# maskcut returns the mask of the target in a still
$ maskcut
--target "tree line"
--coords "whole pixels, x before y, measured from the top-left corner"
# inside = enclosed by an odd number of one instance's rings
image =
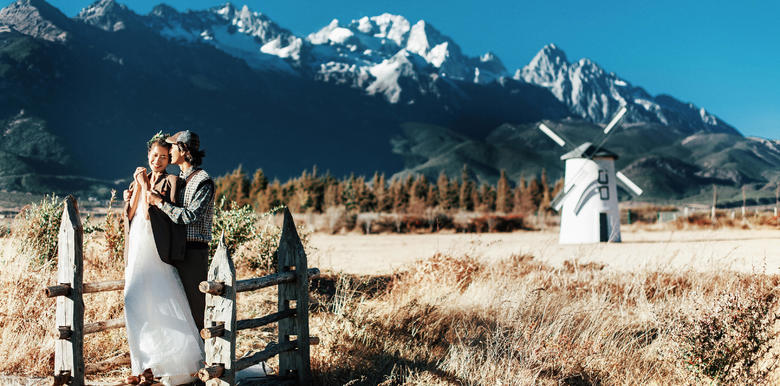
[[[262,169],[257,169],[250,178],[241,167],[215,180],[217,203],[223,198],[232,205],[244,206],[249,205],[258,211],[264,212],[281,205],[287,205],[291,211],[300,213],[305,212],[324,213],[328,208],[343,206],[349,211],[366,212],[419,214],[429,209],[448,211],[463,211],[529,214],[549,210],[551,199],[564,187],[562,178],[550,185],[543,169],[540,175],[521,179],[515,184],[510,182],[503,169],[500,173],[500,177],[495,185],[479,184],[470,177],[468,167],[464,165],[460,178],[449,178],[443,171],[435,181],[430,181],[424,174],[388,180],[383,173],[376,172],[370,179],[353,175],[339,179],[328,173],[320,174],[315,166],[312,171],[304,170],[300,176],[289,179],[283,183],[276,179],[269,181]]]

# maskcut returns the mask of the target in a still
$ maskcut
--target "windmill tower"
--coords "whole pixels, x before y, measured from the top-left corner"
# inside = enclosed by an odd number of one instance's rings
[[[636,195],[642,195],[642,190],[624,175],[615,170],[614,162],[618,155],[601,147],[609,135],[627,112],[623,106],[604,129],[601,141],[597,146],[587,141],[561,156],[561,160],[565,161],[564,188],[553,200],[552,207],[561,214],[561,221],[559,243],[564,244],[573,244],[621,241],[619,210],[617,196],[617,181],[621,183]],[[567,147],[567,142],[541,122],[538,128],[562,147]]]

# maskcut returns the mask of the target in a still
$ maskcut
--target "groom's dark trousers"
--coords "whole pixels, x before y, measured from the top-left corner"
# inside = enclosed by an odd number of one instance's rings
[[[178,260],[173,262],[181,278],[190,309],[196,325],[200,332],[204,327],[205,294],[199,291],[199,283],[207,280],[209,250],[207,243],[187,241],[184,260]]]

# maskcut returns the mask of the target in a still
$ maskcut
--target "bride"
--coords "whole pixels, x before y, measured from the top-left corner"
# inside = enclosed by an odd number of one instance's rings
[[[155,207],[149,207],[145,201],[145,192],[151,189],[161,194],[167,200],[175,204],[178,189],[184,188],[183,181],[176,176],[167,174],[165,170],[169,162],[170,144],[166,143],[164,135],[158,134],[148,142],[148,160],[151,171],[148,175],[145,168],[137,168],[130,189],[125,192],[126,214],[130,223],[125,245],[126,261],[124,294],[126,327],[130,351],[132,374],[144,374],[148,377],[149,370],[165,384],[172,385],[192,382],[203,361],[203,342],[192,317],[182,283],[174,266],[167,263],[183,254],[184,242],[183,229],[177,227]],[[138,377],[130,376],[127,383],[138,383]]]

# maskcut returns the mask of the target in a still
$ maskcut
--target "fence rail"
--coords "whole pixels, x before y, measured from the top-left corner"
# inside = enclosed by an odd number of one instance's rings
[[[308,282],[319,275],[319,268],[307,269],[307,259],[290,213],[285,209],[282,233],[277,254],[279,258],[279,273],[243,280],[236,280],[234,265],[222,238],[208,271],[208,280],[200,283],[199,289],[206,294],[205,327],[199,332],[205,341],[206,355],[206,366],[198,371],[198,377],[209,385],[231,385],[235,383],[236,372],[279,355],[279,373],[275,380],[307,384],[311,383],[309,359],[310,346],[320,343],[318,338],[308,336]],[[99,372],[130,363],[129,353],[123,353],[98,363],[85,365],[83,358],[83,336],[113,329],[125,327],[125,317],[84,324],[83,294],[124,290],[124,280],[83,283],[83,231],[76,199],[69,195],[65,200],[61,224],[58,236],[58,263],[57,284],[43,289],[47,297],[56,299],[56,323],[58,338],[55,344],[53,385],[84,385],[85,374]],[[236,320],[236,293],[256,290],[278,285],[278,311],[260,318]],[[235,359],[236,332],[268,325],[279,322],[278,342],[271,343],[263,350]]]
[[[210,385],[229,385],[234,383],[236,372],[279,355],[279,376],[303,384],[311,384],[311,376],[309,359],[310,345],[319,343],[319,339],[309,337],[308,320],[309,280],[319,275],[319,268],[308,269],[306,256],[290,212],[285,209],[281,236],[277,252],[278,260],[278,273],[256,278],[236,281],[235,268],[227,250],[221,242],[209,268],[208,280],[200,283],[199,288],[206,296],[206,309],[204,325],[201,335],[205,340],[206,364],[198,373],[200,379]],[[236,320],[236,294],[274,286],[279,286],[277,312],[259,318]],[[269,344],[265,349],[236,359],[235,355],[236,339],[239,331],[263,326],[278,322],[278,341]]]

